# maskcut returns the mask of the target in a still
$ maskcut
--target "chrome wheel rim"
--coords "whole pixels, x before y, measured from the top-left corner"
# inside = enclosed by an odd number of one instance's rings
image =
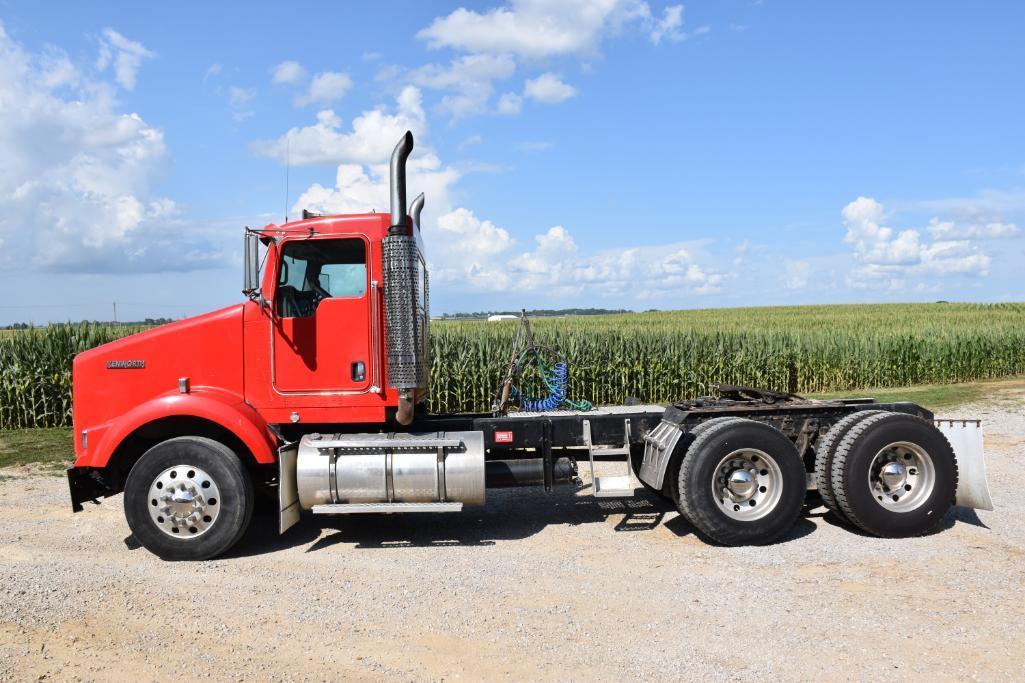
[[[150,485],[147,505],[152,521],[164,533],[175,538],[190,538],[200,536],[213,527],[219,515],[221,504],[219,489],[213,478],[203,470],[195,466],[179,465],[163,470]]]
[[[928,453],[919,445],[908,442],[894,442],[881,449],[874,457],[869,468],[868,483],[873,496],[883,508],[896,512],[910,512],[922,506],[932,494],[936,479],[936,469]]]
[[[783,480],[782,471],[777,462],[765,452],[757,449],[738,449],[725,456],[713,471],[712,493],[722,512],[730,518],[742,521],[753,521],[769,515],[777,505],[782,496]]]

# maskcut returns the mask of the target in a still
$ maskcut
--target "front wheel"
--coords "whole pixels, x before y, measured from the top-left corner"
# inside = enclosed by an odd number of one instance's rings
[[[148,450],[131,469],[125,487],[125,515],[132,533],[144,547],[165,560],[200,560],[212,558],[224,552],[237,542],[249,524],[254,506],[253,488],[249,476],[236,454],[223,444],[204,437],[178,437],[160,443]]]
[[[771,543],[790,529],[802,510],[807,487],[804,465],[792,442],[778,430],[769,425],[746,419],[731,419],[710,424],[698,434],[683,458],[679,469],[677,503],[681,512],[703,535],[720,544],[733,546]]]

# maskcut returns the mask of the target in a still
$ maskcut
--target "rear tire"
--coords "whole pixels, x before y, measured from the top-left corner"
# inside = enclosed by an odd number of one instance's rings
[[[730,546],[765,544],[777,539],[791,528],[802,510],[806,493],[806,475],[804,465],[793,443],[781,432],[770,425],[740,418],[710,424],[696,437],[681,462],[678,480],[678,505],[681,512],[702,535],[715,542]]]
[[[926,534],[937,526],[954,503],[958,480],[957,462],[952,447],[943,435],[933,424],[916,416],[885,412],[867,418],[856,424],[840,442],[833,459],[831,477],[837,504],[852,523],[871,534],[884,537],[904,537]]]
[[[884,411],[870,411],[857,412],[846,416],[832,426],[815,447],[815,472],[817,489],[827,508],[840,518],[846,520],[846,516],[836,501],[832,483],[832,465],[836,450],[842,440],[854,426],[867,417]]]
[[[153,446],[132,467],[125,486],[125,515],[132,533],[144,547],[165,560],[204,560],[220,555],[236,543],[248,527],[254,507],[253,487],[248,474],[236,454],[224,444],[207,438],[187,436],[170,439]]]
[[[738,421],[744,418],[732,417],[717,417],[698,424],[692,429],[682,435],[664,475],[663,482],[662,495],[674,502],[685,518],[685,514],[678,504],[679,496],[679,474],[682,461],[696,438],[709,427],[729,421]]]

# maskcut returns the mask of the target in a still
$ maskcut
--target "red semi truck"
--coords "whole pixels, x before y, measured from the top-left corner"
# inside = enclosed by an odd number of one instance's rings
[[[206,559],[222,554],[238,541],[249,524],[257,492],[277,490],[281,534],[299,520],[301,509],[317,514],[457,512],[465,505],[483,505],[488,487],[553,486],[577,481],[578,461],[591,463],[593,496],[633,496],[638,483],[671,499],[704,538],[727,546],[772,542],[792,527],[811,490],[847,521],[877,536],[908,536],[931,531],[954,503],[990,509],[978,421],[935,421],[929,410],[911,403],[880,404],[871,400],[811,401],[789,394],[741,387],[720,387],[720,395],[665,406],[639,404],[576,410],[508,410],[504,400],[491,413],[434,415],[427,412],[429,332],[428,275],[419,225],[423,194],[407,210],[405,166],[414,141],[407,132],[391,155],[391,212],[313,217],[245,232],[244,303],[136,334],[77,355],[72,368],[76,463],[67,471],[73,507],[124,491],[125,514],[133,535],[149,550],[166,559]],[[594,461],[615,460],[618,474],[594,477]]]

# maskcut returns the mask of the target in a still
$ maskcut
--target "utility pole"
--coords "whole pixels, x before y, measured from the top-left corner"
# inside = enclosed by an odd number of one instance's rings
[[[117,306],[116,302],[117,301],[113,302],[113,320],[115,325],[117,325]]]

